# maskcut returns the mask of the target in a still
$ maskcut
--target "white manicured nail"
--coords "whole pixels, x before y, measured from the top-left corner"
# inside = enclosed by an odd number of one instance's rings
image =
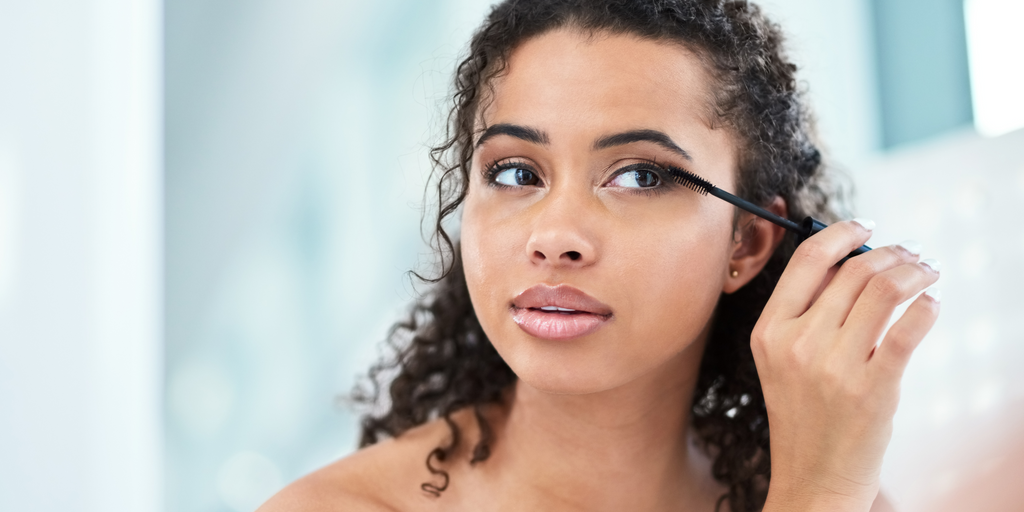
[[[914,240],[907,240],[897,244],[897,245],[903,248],[903,249],[916,256],[920,255],[922,251],[922,244]]]
[[[859,224],[868,231],[872,231],[875,227],[875,222],[871,220],[867,219],[859,218],[854,218],[853,221]]]
[[[941,264],[938,260],[934,259],[927,259],[920,261],[920,264],[924,265],[936,272],[940,272],[941,268]]]
[[[941,302],[941,290],[937,287],[933,286],[925,290],[924,294],[932,298],[936,303]]]

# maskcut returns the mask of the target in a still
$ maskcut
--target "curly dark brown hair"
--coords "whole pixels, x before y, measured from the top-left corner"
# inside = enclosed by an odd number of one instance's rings
[[[441,483],[423,483],[423,490],[438,495],[448,486],[448,474],[434,465],[447,459],[460,443],[460,430],[450,416],[457,410],[473,407],[482,436],[473,449],[471,464],[488,459],[492,434],[481,407],[502,401],[503,393],[518,379],[484,334],[470,301],[457,243],[441,224],[456,212],[466,196],[477,127],[490,82],[504,71],[511,53],[522,41],[556,29],[569,28],[593,35],[620,34],[679,44],[698,55],[713,80],[712,124],[731,131],[740,148],[737,194],[764,206],[780,195],[786,202],[790,219],[800,220],[809,214],[827,221],[835,220],[834,194],[814,138],[811,117],[795,77],[796,67],[786,59],[779,27],[768,20],[757,6],[745,1],[703,0],[506,0],[495,6],[471,40],[468,56],[456,67],[453,104],[444,142],[432,149],[438,206],[433,241],[441,260],[440,278],[420,278],[433,283],[431,290],[413,306],[410,316],[392,328],[387,339],[394,352],[369,371],[370,386],[356,389],[355,400],[384,409],[362,419],[361,447],[441,417],[451,429],[451,441],[427,454],[427,467]],[[769,430],[764,399],[749,344],[751,332],[796,245],[791,235],[779,246],[764,269],[745,288],[720,296],[692,402],[692,424],[702,447],[713,458],[712,475],[729,488],[716,507],[726,502],[733,512],[761,510],[765,502],[770,476]],[[738,237],[749,227],[733,224]]]

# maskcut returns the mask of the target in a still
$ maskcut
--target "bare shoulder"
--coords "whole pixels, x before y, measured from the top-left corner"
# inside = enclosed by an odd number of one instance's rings
[[[425,464],[428,453],[448,439],[449,431],[443,421],[434,421],[407,431],[397,438],[386,440],[353,453],[291,483],[265,503],[257,512],[314,512],[342,510],[360,512],[385,512],[432,509],[433,502],[419,489],[421,484],[431,478]]]
[[[362,450],[328,465],[291,483],[265,503],[257,512],[311,512],[345,510],[373,512],[387,512],[398,510],[388,499],[390,487],[395,484],[388,481],[386,467],[396,444],[389,440]]]

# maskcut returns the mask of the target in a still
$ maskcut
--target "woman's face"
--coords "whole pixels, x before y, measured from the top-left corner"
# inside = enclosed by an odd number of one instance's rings
[[[679,46],[617,35],[585,36],[569,30],[557,30],[526,41],[511,54],[506,74],[494,81],[493,100],[482,114],[462,221],[462,255],[471,299],[485,333],[518,377],[535,388],[556,393],[594,393],[623,385],[665,364],[702,337],[727,278],[733,242],[733,210],[725,203],[675,184],[652,163],[682,167],[725,189],[733,191],[738,150],[728,130],[710,128],[712,82],[696,56]]]

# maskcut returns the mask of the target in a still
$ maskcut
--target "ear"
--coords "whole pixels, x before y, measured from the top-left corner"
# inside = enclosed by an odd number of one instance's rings
[[[759,217],[745,212],[740,216],[734,239],[723,293],[730,294],[747,284],[762,270],[786,235],[785,229]],[[787,205],[783,198],[776,196],[771,204],[764,208],[783,217],[787,217]]]

